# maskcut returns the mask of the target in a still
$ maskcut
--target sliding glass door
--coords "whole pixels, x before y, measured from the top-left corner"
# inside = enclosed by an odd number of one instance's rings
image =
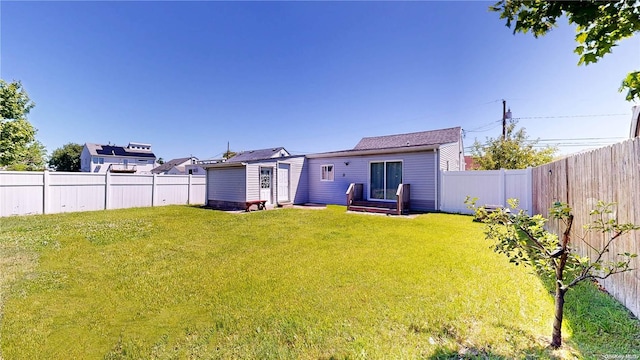
[[[395,200],[397,188],[402,182],[402,161],[382,161],[380,162],[370,162],[370,189],[369,198],[372,200]]]

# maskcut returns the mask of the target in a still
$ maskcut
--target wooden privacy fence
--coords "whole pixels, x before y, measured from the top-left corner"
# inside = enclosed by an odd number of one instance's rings
[[[56,172],[0,172],[0,217],[15,215],[43,214],[138,207],[146,207],[176,204],[205,204],[205,176],[182,175],[104,174]]]
[[[593,221],[594,217],[588,214],[599,200],[617,203],[613,216],[621,223],[630,222],[640,224],[640,137],[625,142],[562,159],[533,169],[533,211],[547,217],[551,206],[556,201],[566,202],[573,208],[574,220],[573,229],[578,233],[582,233],[584,225]],[[640,271],[634,270],[623,274],[613,275],[601,283],[610,293],[636,315],[640,316]],[[615,240],[606,260],[615,260],[617,254],[626,252],[640,253],[640,232],[635,232]],[[593,257],[594,252],[589,246],[602,249],[605,235],[594,233],[587,237],[584,242],[573,236],[573,245],[580,254]],[[563,230],[557,222],[549,221],[548,228],[557,233]],[[640,268],[640,262],[636,257],[631,265],[635,269]]]
[[[445,212],[470,214],[471,212],[464,203],[466,196],[478,198],[477,205],[497,205],[506,207],[508,198],[517,198],[520,202],[520,208],[525,209],[531,214],[532,208],[532,194],[531,169],[515,170],[506,170],[469,171],[460,171],[442,172],[440,188],[440,210]]]

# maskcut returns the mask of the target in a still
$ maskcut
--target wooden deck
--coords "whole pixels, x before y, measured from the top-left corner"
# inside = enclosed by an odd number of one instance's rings
[[[371,213],[377,213],[394,215],[398,214],[397,204],[394,202],[386,202],[364,201],[353,201],[347,208],[348,211],[364,212]]]
[[[392,215],[405,215],[409,213],[410,205],[409,198],[409,184],[400,184],[396,194],[397,198],[396,201],[368,201],[363,199],[363,184],[352,183],[347,191],[347,210],[351,211],[373,213],[378,213]]]

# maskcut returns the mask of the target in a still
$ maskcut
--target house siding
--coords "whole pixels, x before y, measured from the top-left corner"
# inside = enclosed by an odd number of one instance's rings
[[[454,143],[446,144],[440,146],[440,169],[444,171],[464,171],[464,154],[462,153],[461,144],[459,141]]]
[[[81,154],[81,171],[84,172],[91,172],[91,156],[89,151],[85,145],[84,147]]]
[[[304,156],[287,160],[286,163],[290,163],[290,199],[295,204],[303,204],[308,202],[308,194],[309,190],[308,183],[308,161]]]
[[[260,168],[272,168],[271,195],[271,199],[273,202],[273,189],[275,185],[273,178],[275,170],[275,161],[266,161],[264,162],[248,164],[246,166],[246,200],[267,200],[265,199],[260,199]]]
[[[216,168],[208,169],[207,174],[207,202],[209,203],[217,201],[243,203],[246,201],[245,190],[246,192],[245,185],[246,180],[244,167],[239,167],[235,168]]]
[[[301,156],[283,159],[270,159],[253,163],[247,164],[246,169],[246,179],[247,177],[246,188],[247,200],[255,200],[260,198],[260,187],[259,180],[260,168],[268,167],[272,169],[272,173],[271,196],[274,203],[276,202],[276,193],[278,184],[277,171],[277,163],[290,164],[289,173],[290,201],[296,204],[301,204],[308,201],[308,194],[307,173],[306,158]]]
[[[312,158],[308,160],[308,166],[309,202],[346,205],[346,192],[350,183],[364,183],[365,198],[369,192],[369,163],[376,161],[403,161],[403,183],[411,185],[411,209],[423,211],[436,210],[436,152],[432,150],[422,152],[342,157],[320,158]],[[334,181],[321,181],[321,166],[330,164],[334,166]]]

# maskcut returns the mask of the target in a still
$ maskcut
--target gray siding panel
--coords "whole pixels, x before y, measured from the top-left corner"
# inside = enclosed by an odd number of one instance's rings
[[[236,168],[211,168],[207,170],[207,188],[208,200],[239,202],[246,202],[245,191],[245,171],[244,167],[240,167]]]
[[[267,167],[272,169],[272,201],[276,200],[276,192],[278,188],[277,167],[277,163],[290,164],[289,176],[290,196],[290,201],[296,204],[300,204],[308,202],[307,159],[304,157],[293,157],[282,160],[277,159],[254,162],[246,165],[246,200],[255,200],[260,198],[260,186],[259,182],[260,168]]]
[[[302,157],[289,159],[289,160],[283,162],[290,164],[290,199],[295,204],[303,204],[308,202],[308,180],[307,171],[308,167],[306,158]]]
[[[463,161],[463,156],[460,141],[455,143],[447,144],[440,146],[440,168],[444,171],[462,171]]]
[[[375,155],[348,157],[322,158],[308,159],[308,167],[309,201],[319,203],[346,205],[346,192],[350,183],[364,183],[364,193],[369,194],[369,163],[376,161],[395,161],[399,160],[403,162],[403,183],[411,184],[411,208],[415,210],[435,210],[436,190],[436,155],[434,151],[401,154]],[[330,164],[334,166],[334,181],[321,181],[321,166]]]
[[[260,186],[259,182],[260,172],[260,166],[273,166],[261,163],[246,164],[246,200],[256,200],[260,199]]]

